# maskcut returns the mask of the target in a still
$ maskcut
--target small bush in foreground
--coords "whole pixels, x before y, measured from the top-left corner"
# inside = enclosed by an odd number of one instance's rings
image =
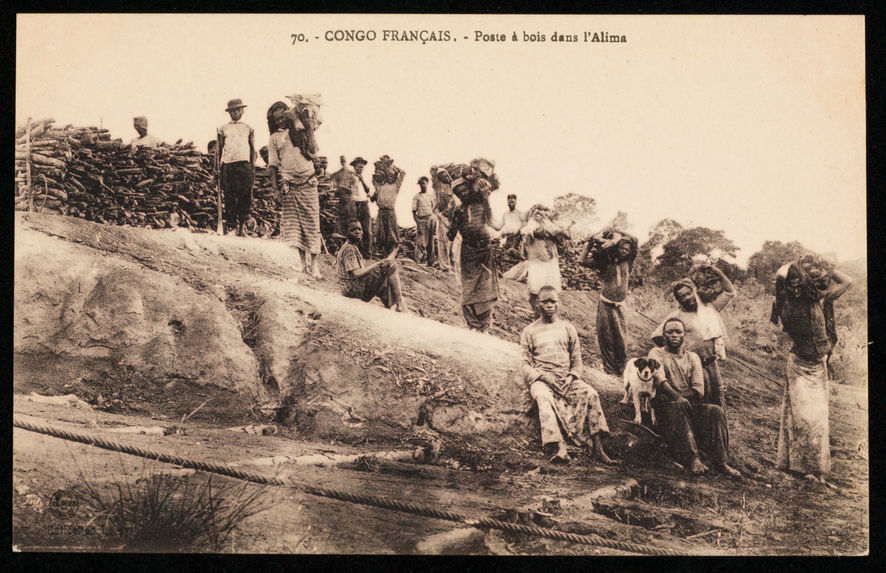
[[[149,474],[132,482],[118,482],[102,489],[88,481],[83,482],[87,500],[95,511],[95,523],[102,528],[104,544],[135,552],[161,552],[220,551],[238,525],[247,518],[268,508],[259,501],[264,489],[249,485],[220,484],[210,476],[207,480],[198,474],[187,476],[173,476],[158,474]]]

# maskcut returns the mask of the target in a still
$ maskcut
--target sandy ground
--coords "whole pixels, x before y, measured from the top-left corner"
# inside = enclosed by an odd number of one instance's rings
[[[631,407],[618,404],[618,381],[600,374],[598,385],[613,433],[609,446],[622,460],[618,468],[599,468],[581,457],[568,467],[550,467],[542,457],[528,417],[525,432],[483,452],[445,451],[433,471],[415,474],[386,468],[367,470],[298,466],[298,480],[328,487],[410,500],[472,515],[505,515],[504,510],[539,510],[561,529],[701,553],[858,555],[868,549],[867,389],[837,384],[831,394],[832,488],[796,479],[772,469],[781,391],[763,379],[726,364],[732,454],[745,477],[735,482],[715,475],[691,479],[661,455],[658,444],[618,420],[631,418]],[[417,316],[392,318],[380,305],[349,302],[336,295],[331,256],[323,257],[323,281],[303,277],[293,252],[277,241],[175,232],[109,228],[59,217],[17,215],[17,237],[27,237],[28,249],[41,249],[40,241],[65,241],[108,252],[156,272],[174,276],[196,291],[219,297],[242,325],[248,313],[230,304],[230,288],[249,280],[257,291],[282,297],[296,293],[330,316],[341,314],[394,347],[411,328],[416,334],[408,343],[423,352],[458,353],[463,347],[489,348],[490,368],[507,367],[520,331],[529,319],[524,285],[506,280],[492,336],[467,332],[462,326],[453,275],[404,263],[404,288]],[[361,453],[410,447],[402,433],[362,436],[361,441],[300,432],[281,425],[276,436],[249,435],[225,430],[229,426],[272,422],[260,409],[246,412],[236,392],[182,382],[153,390],[132,380],[129,393],[112,407],[96,405],[96,394],[115,390],[76,375],[71,359],[16,354],[14,414],[160,451],[236,464],[253,458],[316,453]],[[152,472],[170,471],[170,466],[15,429],[13,437],[13,542],[22,550],[114,550],[85,501],[68,519],[59,519],[47,508],[53,493],[62,488],[76,492],[85,483],[132,482]],[[423,538],[457,528],[457,524],[310,496],[288,488],[265,487],[261,497],[270,507],[243,522],[224,551],[287,553],[414,553]],[[610,550],[491,532],[480,542],[458,547],[456,552],[488,554],[618,554]],[[565,292],[563,298],[564,314],[578,326],[587,365],[598,364],[593,330],[596,293]],[[23,399],[31,391],[52,395],[75,393],[91,404],[87,409],[43,404]],[[184,427],[184,432],[161,436],[107,433],[108,429],[128,426]],[[632,479],[638,482],[631,495],[590,501],[581,496]],[[649,328],[638,319],[629,319],[635,341]],[[179,418],[212,396],[213,402],[182,423]],[[778,378],[777,363],[754,363]],[[260,468],[273,475],[275,467]]]

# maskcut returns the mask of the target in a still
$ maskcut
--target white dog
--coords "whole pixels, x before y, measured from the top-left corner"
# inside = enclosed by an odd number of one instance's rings
[[[629,361],[626,366],[623,375],[625,394],[620,403],[626,404],[630,403],[629,397],[632,396],[635,411],[634,422],[638,424],[642,423],[642,412],[649,412],[652,424],[656,424],[655,412],[648,404],[655,395],[655,390],[653,382],[653,373],[661,367],[657,360],[640,357]]]

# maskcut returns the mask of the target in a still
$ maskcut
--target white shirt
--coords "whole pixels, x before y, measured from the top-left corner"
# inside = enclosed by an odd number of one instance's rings
[[[160,144],[160,140],[149,134],[147,134],[143,137],[139,137],[132,139],[130,144],[133,148],[137,147],[141,147],[156,148]]]
[[[501,234],[514,234],[519,233],[524,221],[522,213],[516,209],[512,212],[509,208],[502,216],[502,225]]]
[[[221,157],[221,163],[230,163],[242,161],[250,161],[250,155],[249,136],[253,133],[253,129],[248,125],[242,122],[238,121],[236,122],[230,122],[218,128],[218,133],[224,136],[224,144]]]

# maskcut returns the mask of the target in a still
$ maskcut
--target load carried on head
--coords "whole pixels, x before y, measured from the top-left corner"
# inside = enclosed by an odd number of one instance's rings
[[[709,303],[718,297],[723,291],[723,285],[719,274],[713,269],[713,265],[706,262],[701,262],[694,265],[689,272],[689,277],[695,285],[698,296],[701,301],[705,303]]]
[[[310,127],[315,130],[322,124],[322,118],[320,114],[320,108],[322,105],[322,97],[318,94],[295,94],[286,98],[291,101],[296,114],[301,119],[307,119],[311,123]]]
[[[432,177],[445,184],[450,184],[453,192],[462,202],[474,202],[474,200],[487,200],[490,193],[501,187],[497,174],[494,172],[495,162],[484,158],[476,158],[468,164],[446,164],[435,166],[431,169]]]
[[[558,243],[562,241],[570,238],[568,229],[561,224],[558,217],[558,213],[552,209],[542,204],[535,204],[530,209],[526,217],[526,221],[520,230],[521,234],[527,237],[533,237],[537,239],[551,239]]]
[[[302,154],[308,159],[314,159],[318,151],[315,133],[321,124],[320,111],[321,99],[319,95],[296,95],[286,96],[294,105],[290,108],[283,102],[275,102],[267,111],[269,129],[272,133],[280,129],[288,129],[292,144],[301,150]]]
[[[394,160],[386,154],[374,163],[374,172],[372,178],[373,185],[393,184],[397,183],[399,177],[402,170],[394,165]]]

